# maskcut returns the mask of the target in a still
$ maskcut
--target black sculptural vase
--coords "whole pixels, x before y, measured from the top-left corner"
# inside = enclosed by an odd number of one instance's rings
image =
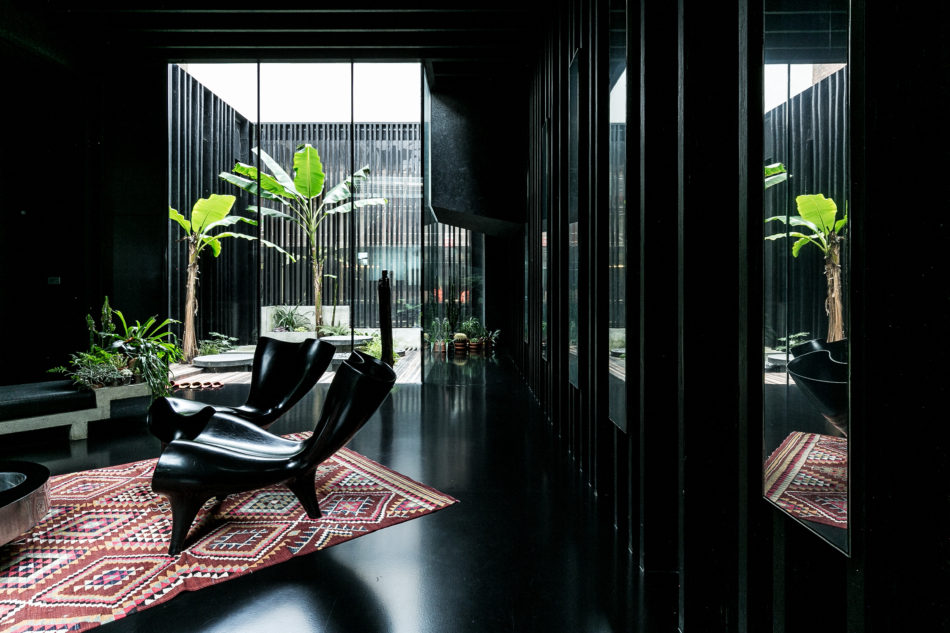
[[[298,442],[275,435],[255,424],[230,413],[216,412],[194,438],[175,439],[169,443],[159,459],[152,478],[152,489],[171,500],[173,523],[169,554],[178,555],[197,512],[208,499],[278,484],[286,485],[295,495],[310,518],[317,519],[321,516],[315,489],[315,472],[319,464],[345,445],[375,412],[395,384],[395,373],[388,365],[357,350],[336,371],[326,396],[321,414],[310,438]]]
[[[789,374],[808,400],[837,430],[847,437],[849,400],[848,391],[848,364],[847,341],[843,340],[830,343],[814,339],[793,347],[790,351],[795,357],[788,363],[787,370]]]

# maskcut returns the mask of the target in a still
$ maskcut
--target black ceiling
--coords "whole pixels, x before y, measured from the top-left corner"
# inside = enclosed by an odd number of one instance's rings
[[[764,0],[764,57],[767,64],[794,63],[844,63],[848,61],[849,29],[850,25],[849,0]]]
[[[544,18],[531,8],[531,3],[487,1],[477,4],[459,5],[450,3],[389,6],[384,3],[350,4],[343,8],[316,1],[303,8],[238,9],[232,8],[114,8],[92,4],[60,7],[46,11],[67,31],[74,34],[78,46],[105,46],[110,54],[140,52],[174,61],[239,60],[408,60],[425,62],[435,82],[463,81],[521,72],[531,67],[538,55]]]

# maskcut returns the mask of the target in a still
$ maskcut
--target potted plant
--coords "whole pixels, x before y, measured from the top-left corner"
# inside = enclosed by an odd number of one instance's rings
[[[487,333],[477,317],[472,317],[462,322],[459,330],[468,337],[470,351],[481,351],[483,343]]]
[[[369,178],[369,167],[365,166],[324,193],[325,176],[317,149],[308,143],[298,147],[294,155],[292,168],[289,173],[264,151],[256,147],[252,150],[271,173],[260,173],[256,167],[238,162],[231,171],[235,173],[221,172],[220,177],[246,191],[280,205],[282,210],[261,209],[262,213],[294,223],[303,230],[308,240],[314,307],[314,324],[317,329],[323,325],[322,308],[323,267],[326,256],[321,249],[317,230],[328,215],[346,213],[353,209],[374,205],[385,205],[389,201],[385,198],[351,199],[356,186]],[[258,207],[248,207],[256,211]]]
[[[443,354],[447,353],[447,337],[449,332],[447,319],[443,318],[441,319],[437,317],[432,320],[429,331],[427,334],[432,345],[432,353]]]
[[[313,328],[308,318],[299,312],[299,305],[293,306],[275,306],[271,315],[272,334],[274,338],[298,342],[312,337]]]
[[[128,324],[122,312],[112,309],[106,296],[102,309],[100,326],[97,326],[92,316],[87,314],[86,320],[90,335],[90,343],[88,351],[71,354],[70,366],[56,367],[48,371],[68,375],[80,388],[93,389],[139,383],[146,383],[153,398],[169,394],[169,364],[183,359],[183,353],[173,333],[165,328],[176,321],[167,319],[158,324],[155,316],[150,317],[143,324],[137,321],[132,325]],[[121,324],[121,331],[113,319],[113,314]]]
[[[455,354],[465,354],[468,349],[468,345],[469,341],[467,335],[461,332],[456,332],[453,337],[454,350]]]

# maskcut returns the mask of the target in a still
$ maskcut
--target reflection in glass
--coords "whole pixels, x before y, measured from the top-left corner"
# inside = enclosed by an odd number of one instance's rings
[[[580,129],[579,90],[579,56],[575,55],[569,67],[568,108],[568,215],[569,219],[567,237],[567,296],[568,318],[567,347],[569,382],[576,387],[578,386],[578,290],[580,261],[579,252],[579,153],[580,149],[579,138]]]
[[[770,13],[766,2],[764,158],[763,240],[764,360],[764,493],[767,499],[847,553],[848,545],[848,344],[847,340],[848,202],[848,68],[846,64],[847,3],[827,2],[824,8],[797,17],[797,30],[790,31],[781,12]],[[809,29],[825,34],[819,39]]]
[[[491,357],[493,353],[490,341],[486,343],[489,326],[484,320],[484,280],[481,256],[484,250],[484,234],[440,221],[428,208],[425,214],[423,256],[425,276],[422,314],[425,346],[428,353],[423,360],[425,364],[424,383],[446,381],[445,375],[458,376],[443,365],[449,361],[460,367],[473,357]]]
[[[541,261],[541,354],[544,359],[548,358],[547,352],[549,344],[548,313],[548,286],[549,276],[548,272],[549,260],[548,238],[549,232],[549,198],[550,176],[550,142],[551,128],[549,120],[546,120],[543,127],[542,140],[542,166],[541,213],[540,249]]]
[[[522,327],[523,341],[526,345],[528,342],[528,330],[529,326],[528,317],[529,295],[529,279],[530,261],[529,238],[530,232],[526,223],[523,229],[523,237],[524,259],[523,263],[524,267],[523,274],[523,307],[524,305]]]
[[[608,347],[608,412],[610,419],[622,429],[626,430],[626,396],[625,379],[626,357],[626,209],[626,47],[625,43],[626,29],[625,2],[615,0],[611,2],[610,23],[610,51],[609,150],[608,289]]]
[[[354,327],[365,330],[379,327],[377,284],[383,270],[389,271],[395,346],[399,348],[418,345],[418,333],[412,336],[411,329],[420,327],[421,263],[419,246],[421,225],[421,141],[418,120],[421,106],[420,74],[418,64],[354,64],[354,110],[355,162],[357,169],[368,168],[369,178],[360,184],[354,218],[357,248],[356,286]],[[372,203],[383,198],[386,204]]]

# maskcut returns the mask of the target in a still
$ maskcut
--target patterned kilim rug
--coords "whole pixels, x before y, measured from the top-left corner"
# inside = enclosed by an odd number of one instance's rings
[[[156,459],[53,477],[50,481],[51,511],[31,532],[0,548],[0,632],[9,633],[28,631],[83,631],[169,600],[180,592],[196,590],[447,507],[456,500],[344,448],[318,468],[316,486],[323,518],[310,521],[293,495],[283,486],[230,496],[216,507],[211,501],[202,509],[186,543],[187,549],[174,559],[167,554],[172,515],[167,500],[151,491],[150,482]]]
[[[797,518],[843,528],[847,528],[847,439],[812,433],[795,432],[791,433],[765,462],[765,488],[767,498]]]

